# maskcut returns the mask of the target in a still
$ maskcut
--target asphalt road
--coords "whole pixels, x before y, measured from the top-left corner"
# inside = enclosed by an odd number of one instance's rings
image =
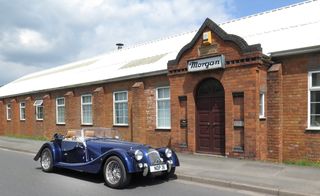
[[[34,155],[25,153],[0,149],[0,196],[7,196],[61,196],[90,196],[96,195],[139,196],[147,195],[160,196],[166,195],[169,196],[173,195],[177,196],[181,195],[186,196],[207,196],[232,196],[255,195],[262,195],[255,193],[204,185],[180,180],[175,180],[165,181],[158,179],[153,179],[134,177],[131,184],[127,189],[119,190],[111,189],[104,185],[103,175],[95,175],[65,170],[59,170],[52,173],[46,173],[42,172],[39,162],[32,161]]]

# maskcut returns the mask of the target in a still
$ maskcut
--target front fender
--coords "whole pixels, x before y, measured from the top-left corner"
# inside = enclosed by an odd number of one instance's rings
[[[163,148],[159,148],[156,150],[158,150],[160,154],[162,154],[164,159],[169,160],[171,159],[173,163],[174,168],[175,167],[180,166],[180,163],[178,158],[175,152],[171,149],[172,151],[172,157],[168,159],[167,157],[166,159],[165,152],[166,148],[164,146]]]
[[[51,151],[53,158],[53,163],[59,162],[61,158],[61,154],[60,147],[56,144],[52,142],[48,142],[44,143],[34,158],[35,161],[38,161],[41,156],[42,151],[46,148],[47,148]]]
[[[135,161],[133,157],[129,155],[127,151],[122,149],[113,149],[109,151],[108,151],[104,154],[103,155],[103,159],[104,159],[103,163],[105,163],[105,162],[108,158],[112,156],[116,156],[120,158],[122,161],[128,173],[133,173],[137,172],[136,165]],[[102,167],[104,166],[103,164]]]

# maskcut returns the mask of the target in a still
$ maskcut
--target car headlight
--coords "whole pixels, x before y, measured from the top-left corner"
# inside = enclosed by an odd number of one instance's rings
[[[165,153],[165,154],[167,158],[171,158],[172,156],[172,150],[168,148],[166,148]]]
[[[143,154],[142,151],[138,150],[135,150],[134,155],[136,160],[139,161],[143,158]]]

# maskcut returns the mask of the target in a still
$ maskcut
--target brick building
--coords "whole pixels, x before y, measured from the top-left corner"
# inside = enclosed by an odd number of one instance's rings
[[[27,75],[0,88],[0,134],[21,135],[37,135],[51,137],[54,132],[64,133],[69,129],[92,126],[117,128],[125,140],[147,143],[156,146],[170,146],[176,150],[254,159],[279,161],[288,160],[320,160],[320,24],[320,1],[308,1],[239,19],[218,25],[209,19],[205,20],[199,30],[111,52],[104,55]]]

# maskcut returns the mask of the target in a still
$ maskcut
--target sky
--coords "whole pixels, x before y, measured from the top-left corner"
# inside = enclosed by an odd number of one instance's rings
[[[12,81],[26,74],[103,54],[116,49],[115,43],[122,42],[127,46],[198,29],[207,17],[218,23],[242,17],[296,3],[303,0],[27,0],[0,0],[0,86]]]

